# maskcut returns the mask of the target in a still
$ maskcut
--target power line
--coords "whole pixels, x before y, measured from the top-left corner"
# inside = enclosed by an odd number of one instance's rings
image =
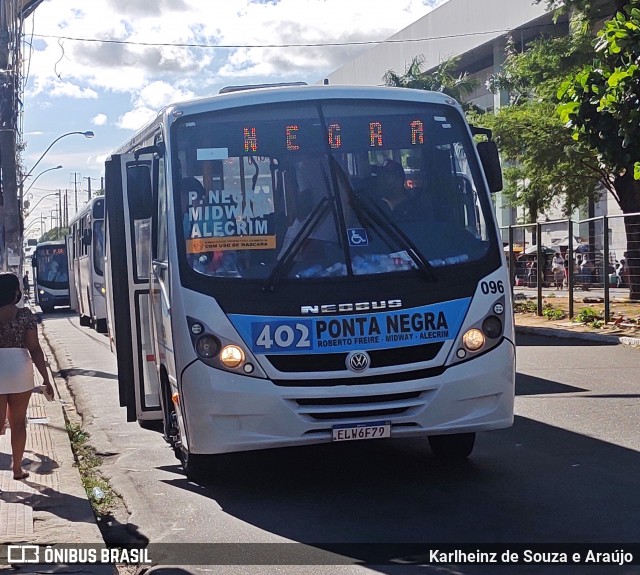
[[[454,38],[506,33],[514,31],[510,29],[498,29],[485,31],[433,36],[426,38],[402,39],[394,39],[363,41],[307,43],[283,44],[220,44],[168,42],[145,42],[125,40],[102,39],[66,36],[32,34],[34,38],[40,38],[110,44],[142,46],[176,47],[193,48],[212,48],[227,49],[250,48],[284,48],[307,47],[329,47],[371,45],[384,44],[421,42]],[[518,30],[524,30],[545,27],[545,24],[519,27]]]

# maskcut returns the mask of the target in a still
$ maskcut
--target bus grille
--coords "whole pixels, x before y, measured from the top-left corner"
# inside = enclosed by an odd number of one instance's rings
[[[284,373],[296,373],[326,371],[346,371],[347,353],[330,353],[326,354],[307,354],[295,355],[289,354],[267,355],[266,357],[277,370]],[[371,361],[371,368],[387,367],[429,361],[435,358],[442,347],[443,342],[429,344],[368,351]]]
[[[347,377],[327,377],[323,379],[271,379],[271,382],[275,385],[283,387],[318,387],[367,385],[374,384],[392,383],[437,377],[443,374],[447,369],[444,365],[436,367],[413,371],[399,371],[394,373],[380,374],[369,376]]]
[[[318,421],[348,419],[352,421],[362,418],[384,417],[403,414],[413,408],[423,406],[425,400],[421,398],[423,391],[411,392],[373,396],[310,398],[297,399],[298,413]]]

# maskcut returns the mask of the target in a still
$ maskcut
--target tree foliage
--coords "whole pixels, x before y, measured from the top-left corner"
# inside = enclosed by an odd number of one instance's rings
[[[607,174],[602,183],[614,196],[625,214],[640,213],[640,0],[630,0],[623,10],[619,10],[612,19],[607,21],[597,35],[594,59],[562,84],[558,92],[561,103],[558,109],[561,117],[573,131],[573,138],[578,144],[589,147],[595,151],[602,171]],[[627,262],[632,279],[631,294],[632,299],[640,299],[640,216],[627,216],[625,220],[627,239]]]
[[[594,160],[588,149],[576,146],[569,132],[555,113],[555,103],[537,100],[529,100],[519,105],[504,108],[494,116],[486,115],[480,121],[492,129],[505,164],[504,173],[505,186],[504,192],[511,205],[525,207],[526,222],[535,222],[539,216],[553,206],[558,206],[568,216],[588,198],[596,199],[599,195],[597,190],[598,176],[589,165]]]
[[[477,80],[471,77],[465,72],[457,72],[459,58],[453,58],[443,61],[431,72],[422,70],[426,59],[422,54],[413,57],[411,61],[405,70],[404,74],[400,74],[392,70],[388,70],[383,77],[383,82],[388,86],[409,88],[442,92],[450,96],[459,102],[463,103],[465,98],[477,88],[478,84]],[[472,107],[466,104],[466,110]]]
[[[530,43],[526,50],[518,49],[512,39],[508,41],[506,58],[502,71],[489,79],[489,88],[493,91],[505,90],[509,93],[511,105],[500,108],[494,117],[483,118],[483,123],[491,125],[503,159],[507,161],[505,172],[505,194],[510,205],[525,207],[527,222],[535,222],[538,216],[553,205],[559,206],[565,215],[571,214],[576,207],[585,205],[587,201],[598,197],[597,185],[602,175],[598,169],[594,154],[588,147],[577,144],[555,110],[557,103],[556,95],[558,87],[569,70],[577,70],[588,61],[593,51],[591,44],[592,38],[590,23],[583,13],[574,13],[570,23],[570,34],[559,37],[542,37]]]

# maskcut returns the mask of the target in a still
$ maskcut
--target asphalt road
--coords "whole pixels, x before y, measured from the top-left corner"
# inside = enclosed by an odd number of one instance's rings
[[[105,337],[78,325],[76,316],[57,312],[44,318],[44,331],[65,375],[95,447],[105,456],[103,469],[131,512],[125,525],[114,520],[114,530],[130,538],[160,543],[263,543],[304,542],[312,550],[336,543],[373,543],[380,553],[398,551],[387,543],[447,542],[452,543],[586,543],[607,542],[621,545],[640,542],[640,488],[639,377],[640,351],[623,346],[519,335],[516,416],[514,428],[479,434],[473,456],[463,463],[447,464],[434,460],[425,441],[413,440],[359,442],[230,455],[224,458],[220,474],[205,485],[191,483],[183,476],[177,460],[159,434],[125,421],[124,409],[118,407],[116,364]],[[476,575],[488,573],[640,574],[640,567],[570,566],[458,566],[391,565],[376,567],[314,565],[303,569],[287,566],[268,568],[256,566],[206,568],[206,573],[361,573],[365,572]],[[264,547],[243,545],[242,552],[260,554]],[[424,563],[424,558],[411,556],[397,562]],[[363,559],[356,548],[350,552],[353,559]],[[291,553],[299,552],[302,546],[291,546]]]

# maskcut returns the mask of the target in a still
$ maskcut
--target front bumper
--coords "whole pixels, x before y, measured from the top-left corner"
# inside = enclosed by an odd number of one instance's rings
[[[343,386],[278,387],[269,380],[251,378],[214,369],[197,360],[183,371],[181,395],[182,412],[186,429],[185,443],[192,454],[211,454],[331,442],[333,425],[390,421],[392,438],[481,431],[509,427],[513,422],[515,359],[515,348],[513,343],[505,339],[500,345],[483,355],[447,369],[442,375],[398,382]]]

